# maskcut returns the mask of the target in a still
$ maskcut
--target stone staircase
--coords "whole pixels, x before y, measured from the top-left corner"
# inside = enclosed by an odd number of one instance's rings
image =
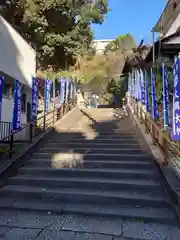
[[[141,146],[136,136],[135,131],[128,117],[121,119],[121,114],[116,114],[113,109],[88,109],[81,112],[78,120],[72,118],[72,123],[71,127],[59,127],[54,129],[49,134],[47,140],[42,143],[38,151],[33,153],[30,160],[24,162],[24,164],[5,184],[0,190],[0,209],[11,211],[19,210],[28,211],[38,211],[61,214],[71,213],[76,214],[104,216],[112,218],[134,219],[139,221],[156,222],[167,224],[176,224],[176,214],[172,206],[171,201],[162,184],[161,178],[153,162],[152,158]]]

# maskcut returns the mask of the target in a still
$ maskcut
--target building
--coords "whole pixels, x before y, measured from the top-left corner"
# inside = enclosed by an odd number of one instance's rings
[[[160,38],[165,37],[167,37],[177,32],[178,31],[180,31],[180,1],[178,0],[169,0],[158,21],[155,26],[154,25],[153,31],[159,33],[160,37]]]
[[[104,54],[104,51],[106,47],[110,42],[116,40],[114,39],[108,39],[110,40],[105,39],[101,39],[99,40],[94,40],[93,42],[93,46],[96,51],[97,54]]]
[[[30,118],[31,111],[32,93],[32,76],[35,76],[36,72],[36,53],[30,46],[18,33],[1,15],[0,18],[0,75],[4,76],[4,84],[2,104],[1,122],[0,123],[1,138],[6,135],[9,130],[7,127],[11,128],[12,117],[13,111],[13,93],[14,81],[15,79],[19,80],[22,84],[22,90],[21,113],[21,123],[26,124]]]
[[[180,51],[180,1],[178,0],[169,0],[166,5],[162,13],[155,26],[152,28],[153,38],[154,40],[154,33],[158,33],[159,35],[157,41],[153,40],[152,48],[150,50],[145,61],[151,64],[153,63],[160,62],[169,62],[171,65],[174,60],[174,57],[177,56]]]

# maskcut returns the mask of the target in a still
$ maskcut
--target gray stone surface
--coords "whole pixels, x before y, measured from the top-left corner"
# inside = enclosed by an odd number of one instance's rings
[[[5,213],[8,215],[5,215],[6,224],[9,226],[14,226],[24,228],[43,228],[52,226],[55,224],[61,226],[63,224],[65,217],[61,215],[59,216],[51,214],[33,213],[28,212],[28,213],[19,212],[16,211],[14,212]]]
[[[60,232],[44,230],[38,237],[36,240],[112,240],[112,236],[109,236],[101,234],[100,234],[82,233],[70,231],[60,231]]]
[[[123,224],[123,236],[126,237],[134,239],[153,240],[176,240],[180,238],[180,230],[178,227],[174,227],[169,225],[153,224],[148,224],[140,222],[130,221],[125,221]]]
[[[116,235],[121,235],[122,231],[121,226],[122,221],[120,220],[111,220],[106,218],[90,217],[71,216],[67,216],[67,217],[62,227],[62,229],[66,230],[86,232],[97,233],[109,234]]]
[[[28,229],[16,228],[12,228],[11,230],[7,232],[8,233],[4,236],[4,240],[32,240],[36,239],[36,238],[38,234],[41,230],[39,229]]]
[[[0,227],[0,239],[3,238],[6,233],[10,230],[12,229],[8,227]]]

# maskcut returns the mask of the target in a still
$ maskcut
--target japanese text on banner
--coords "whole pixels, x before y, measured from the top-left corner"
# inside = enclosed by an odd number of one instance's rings
[[[20,82],[17,80],[15,81],[14,98],[13,115],[12,128],[13,130],[17,130],[21,128],[21,90],[22,86]]]
[[[69,92],[69,79],[66,79],[66,89],[65,102],[67,103],[68,102]]]
[[[45,113],[48,113],[49,112],[50,98],[51,89],[52,81],[50,80],[46,80],[45,87],[45,103],[44,101],[45,105]]]
[[[145,91],[144,78],[144,74],[142,70],[140,70],[140,81],[141,95],[141,103],[144,104],[145,104]]]
[[[156,80],[154,72],[151,72],[152,89],[152,114],[154,119],[158,119],[159,117],[158,106],[157,102],[156,89]]]
[[[65,98],[65,79],[62,77],[60,80],[60,94],[61,104],[64,104]]]
[[[150,112],[150,101],[149,88],[149,83],[147,75],[147,73],[145,74],[146,78],[146,95],[145,93],[146,97],[146,102],[145,100],[146,104],[146,108],[147,112]]]
[[[174,84],[173,101],[173,122],[172,135],[172,139],[176,141],[179,141],[180,139],[180,59],[177,59],[174,66],[173,65],[173,70],[174,76],[173,74],[174,80]]]
[[[163,71],[163,100],[164,116],[164,125],[165,127],[168,126],[169,122],[169,100],[168,85],[168,71],[166,67],[165,67],[163,63],[162,67]]]
[[[38,79],[37,79],[33,77],[32,92],[32,120],[36,119],[37,118],[38,104],[38,92],[39,84]]]

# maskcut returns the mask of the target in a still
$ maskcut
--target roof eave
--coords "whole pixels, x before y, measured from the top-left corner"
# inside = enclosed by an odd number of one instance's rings
[[[169,1],[168,1],[161,15],[156,24],[152,29],[152,32],[160,32],[161,28],[161,24],[163,16],[169,5]]]

